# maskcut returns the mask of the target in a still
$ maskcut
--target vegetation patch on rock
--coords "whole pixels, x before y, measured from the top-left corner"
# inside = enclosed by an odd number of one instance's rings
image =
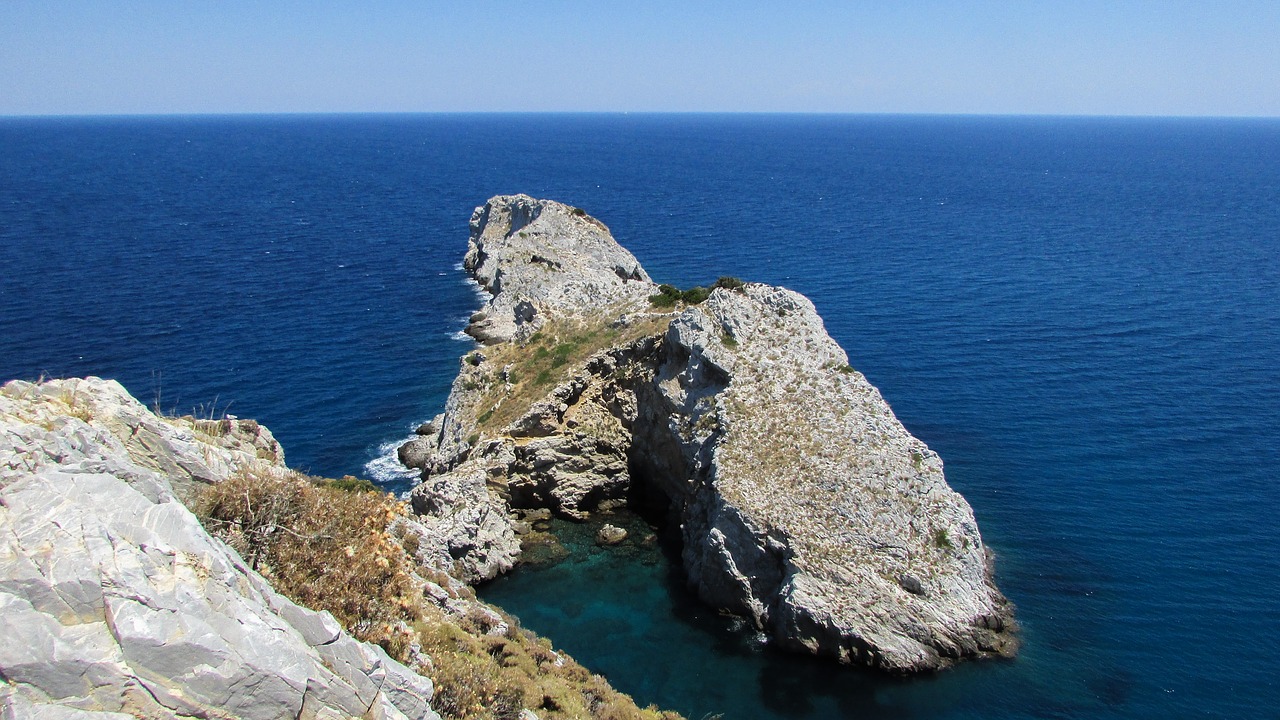
[[[736,277],[726,276],[720,278],[709,287],[697,286],[682,291],[674,285],[662,284],[658,286],[658,293],[649,296],[649,303],[656,308],[672,308],[682,305],[697,305],[705,301],[714,289],[721,288],[740,291],[746,284]]]
[[[550,390],[564,381],[590,358],[601,351],[625,345],[644,337],[660,335],[670,322],[672,315],[645,312],[629,314],[620,308],[577,317],[549,321],[524,341],[511,341],[489,347],[484,363],[463,368],[464,388],[469,381],[480,394],[475,401],[476,427],[482,433],[495,431],[505,427],[525,414],[533,403],[544,398]]]

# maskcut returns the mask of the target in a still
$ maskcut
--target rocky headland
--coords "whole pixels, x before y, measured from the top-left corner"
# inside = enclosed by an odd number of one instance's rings
[[[992,560],[966,501],[946,484],[940,458],[902,426],[877,390],[851,366],[807,298],[783,288],[724,279],[711,288],[683,292],[655,283],[601,222],[575,207],[519,195],[495,197],[474,212],[464,267],[491,296],[466,329],[482,346],[464,357],[444,411],[400,449],[401,461],[424,472],[411,503],[424,532],[419,554],[472,582],[494,577],[520,561],[520,513],[540,508],[574,519],[638,502],[663,505],[682,542],[683,564],[690,586],[707,604],[747,617],[779,646],[890,671],[941,669],[964,657],[1011,656],[1016,649],[1011,606],[992,582]]]
[[[713,288],[684,291],[656,284],[601,223],[579,209],[525,196],[503,196],[475,210],[464,266],[491,297],[467,327],[481,345],[463,357],[445,410],[399,450],[403,462],[423,472],[407,503],[354,479],[326,480],[291,471],[273,434],[252,420],[178,418],[152,413],[113,381],[94,378],[9,383],[0,388],[0,638],[0,716],[55,718],[579,718],[674,720],[674,714],[643,708],[476,596],[470,586],[514,567],[533,521],[554,514],[578,520],[629,505],[660,513],[680,539],[687,582],[707,604],[746,617],[779,646],[890,671],[935,670],[967,657],[1011,655],[1016,649],[1010,606],[992,582],[992,565],[967,502],[945,484],[940,458],[904,429],[874,387],[852,368],[807,299],[786,289],[722,279]],[[595,538],[602,546],[624,540],[626,530],[605,523]]]

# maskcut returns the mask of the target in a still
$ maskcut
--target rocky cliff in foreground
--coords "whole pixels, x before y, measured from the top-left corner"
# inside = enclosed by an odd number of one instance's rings
[[[603,224],[576,208],[523,196],[499,196],[474,212],[464,267],[492,295],[467,330],[485,345],[464,357],[444,413],[401,449],[401,460],[423,470],[423,483],[413,491],[413,507],[428,530],[422,553],[448,559],[470,581],[492,577],[518,562],[520,546],[511,509],[545,508],[574,519],[639,497],[660,498],[681,531],[684,567],[691,587],[709,604],[748,617],[778,645],[851,663],[898,671],[936,669],[966,657],[1013,654],[1011,607],[992,582],[992,565],[967,502],[946,485],[939,457],[906,431],[875,388],[852,368],[807,298],[783,288],[727,281],[707,294],[660,289]]]
[[[434,548],[435,534],[414,520],[402,502],[350,477],[339,481],[308,477],[284,467],[282,450],[267,429],[248,419],[201,420],[153,415],[114,381],[88,378],[29,383],[13,380],[0,391],[0,718],[260,718],[560,720],[595,717],[613,720],[681,720],[673,713],[637,708],[633,701],[492,606],[479,601],[469,586],[452,576],[454,561]]]
[[[192,495],[199,485],[223,481],[234,473],[284,473],[282,452],[270,433],[251,421],[206,422],[157,417],[113,382],[90,378],[36,384],[14,381],[0,388],[0,647],[0,705],[5,717],[80,718],[438,718],[431,708],[432,683],[389,657],[380,647],[354,640],[326,613],[312,612],[281,596],[234,552],[210,536],[174,492]]]

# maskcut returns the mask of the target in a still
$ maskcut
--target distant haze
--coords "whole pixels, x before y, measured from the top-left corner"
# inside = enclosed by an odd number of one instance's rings
[[[1274,0],[969,2],[676,2],[671,0],[625,3],[591,0],[427,2],[86,0],[0,1],[0,115],[202,113],[531,111],[798,112],[1280,116],[1280,3]]]

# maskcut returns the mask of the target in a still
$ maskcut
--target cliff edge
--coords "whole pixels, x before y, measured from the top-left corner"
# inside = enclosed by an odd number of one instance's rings
[[[939,457],[907,432],[875,388],[853,369],[807,298],[783,288],[727,280],[708,292],[683,293],[655,284],[602,223],[574,207],[519,195],[495,197],[474,212],[464,267],[492,296],[466,329],[485,345],[464,356],[444,412],[401,449],[401,460],[423,470],[423,482],[412,493],[413,506],[429,537],[421,552],[452,560],[461,575],[475,582],[506,571],[520,558],[515,511],[542,507],[574,519],[648,496],[666,505],[683,543],[683,564],[691,587],[710,605],[748,617],[780,646],[895,672],[938,669],[966,657],[1012,655],[1016,649],[1011,607],[992,581],[992,563],[967,502],[947,485]]]
[[[0,638],[0,705],[5,717],[96,718],[435,718],[432,683],[389,657],[379,646],[356,641],[327,613],[316,613],[281,596],[235,552],[209,535],[175,493],[191,494],[199,484],[222,482],[235,473],[284,474],[283,454],[269,431],[252,421],[161,418],[151,413],[114,381],[89,378],[32,383],[13,381],[0,388]]]

